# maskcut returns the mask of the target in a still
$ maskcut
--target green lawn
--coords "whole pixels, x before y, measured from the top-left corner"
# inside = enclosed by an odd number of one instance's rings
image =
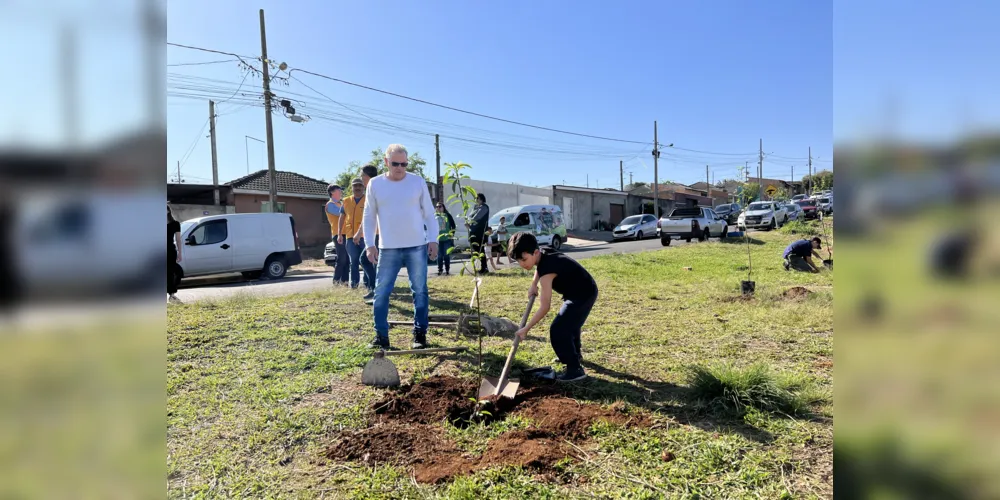
[[[603,256],[582,261],[598,281],[602,295],[583,331],[583,352],[591,380],[571,388],[572,397],[583,402],[624,405],[648,415],[655,425],[637,428],[597,422],[579,452],[586,460],[565,459],[555,476],[514,467],[483,470],[436,486],[416,483],[406,468],[329,462],[322,454],[341,433],[370,426],[371,406],[384,392],[360,385],[360,369],[372,354],[364,346],[372,337],[371,314],[356,292],[345,290],[263,299],[246,296],[223,301],[168,306],[168,485],[170,497],[315,498],[695,498],[824,498],[832,496],[833,273],[806,274],[783,271],[780,251],[797,236],[753,231],[750,249],[757,292],[750,301],[739,298],[740,281],[747,279],[747,244],[712,241],[639,254]],[[405,383],[440,374],[477,379],[475,338],[458,337],[454,332],[432,330],[428,339],[437,346],[468,346],[470,354],[393,358]],[[516,268],[487,277],[481,292],[484,313],[518,320],[523,312],[530,275]],[[475,455],[502,432],[529,427],[533,423],[514,416],[501,422],[458,429],[445,421],[437,425],[464,450]],[[472,291],[470,277],[431,279],[431,313],[455,313],[468,303]],[[554,354],[547,340],[547,320],[537,327],[518,351],[518,367],[548,365]],[[511,339],[484,338],[484,357],[488,373],[498,374]],[[398,283],[389,317],[401,319],[412,312],[405,279]],[[397,347],[409,344],[409,329],[393,329],[392,341]],[[782,294],[795,285],[814,293],[796,300]]]

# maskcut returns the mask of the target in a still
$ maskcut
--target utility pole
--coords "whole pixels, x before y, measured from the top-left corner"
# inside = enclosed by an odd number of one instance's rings
[[[711,202],[711,187],[709,171],[709,165],[706,165],[706,180],[708,197],[710,200],[710,204]]]
[[[759,199],[763,200],[762,175],[762,165],[763,157],[762,142],[762,138],[759,141],[759,156],[758,173],[759,195]]]
[[[791,168],[791,181],[793,189],[794,191],[794,165],[793,165],[789,168]],[[795,194],[794,192],[793,194]]]
[[[621,186],[619,190],[624,191],[623,172],[623,162],[624,161],[620,160],[620,182]]]
[[[586,187],[589,188],[589,174],[587,174],[586,179]]]
[[[64,72],[62,80],[62,95],[65,112],[64,119],[64,127],[67,144],[74,148],[78,145],[79,135],[79,109],[76,97],[78,77],[76,52],[76,31],[72,24],[66,22],[61,29],[61,42],[60,46],[61,64]]]
[[[630,185],[631,185],[635,184],[633,182],[633,174],[634,173],[630,172]]]
[[[807,195],[811,194],[811,190],[813,183],[812,161],[811,158],[811,147],[810,145],[809,150],[808,158],[809,186],[810,190],[807,190]]]
[[[444,204],[442,177],[441,178],[440,164],[439,134],[435,134],[435,144],[436,166],[436,181],[437,201]]]
[[[180,172],[180,162],[178,159],[177,163],[177,167],[176,174],[175,183],[179,183],[178,184],[182,182]]]
[[[217,156],[216,137],[215,114],[214,101],[210,100],[209,103],[209,111],[211,154],[212,166],[214,203],[216,206],[220,205],[220,194],[218,186],[218,169]]]
[[[654,184],[653,188],[654,200],[654,209],[655,217],[659,220],[660,216],[658,192],[658,160],[660,153],[658,149],[657,121],[654,121],[654,147],[652,153],[654,160]]]
[[[259,9],[263,79],[264,101],[265,114],[269,183],[269,200],[270,212],[277,213],[277,192],[273,133],[269,68],[269,62],[267,54],[265,27],[264,10]]]

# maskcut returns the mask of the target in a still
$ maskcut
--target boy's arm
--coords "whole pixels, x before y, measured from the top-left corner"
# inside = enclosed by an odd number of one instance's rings
[[[525,326],[519,331],[522,341],[526,336],[528,331],[543,319],[550,312],[552,292],[552,283],[557,274],[546,274],[539,281],[541,288],[541,292],[539,297],[539,308]]]

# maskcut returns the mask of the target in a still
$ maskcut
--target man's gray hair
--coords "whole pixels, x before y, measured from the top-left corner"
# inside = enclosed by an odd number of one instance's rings
[[[385,152],[385,158],[390,159],[392,154],[397,153],[402,153],[408,155],[407,149],[401,144],[390,144],[387,148]]]

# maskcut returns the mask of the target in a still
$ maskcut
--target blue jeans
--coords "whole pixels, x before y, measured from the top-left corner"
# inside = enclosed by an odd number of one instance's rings
[[[358,288],[362,273],[359,268],[363,271],[363,282],[366,288],[370,290],[374,288],[374,266],[368,259],[364,252],[365,243],[362,237],[356,245],[352,239],[346,239],[346,245],[350,260],[349,271],[349,280],[351,288]]]
[[[336,283],[346,283],[348,280],[347,274],[349,257],[345,245],[339,242],[339,238],[335,236],[334,239],[337,257],[337,261],[334,269],[333,280]]]
[[[427,331],[428,323],[429,295],[427,285],[427,267],[428,257],[426,244],[416,247],[389,249],[380,249],[377,263],[373,311],[376,334],[379,339],[388,341],[389,326],[388,321],[389,299],[400,270],[405,266],[409,277],[414,307],[414,329],[423,332]]]

